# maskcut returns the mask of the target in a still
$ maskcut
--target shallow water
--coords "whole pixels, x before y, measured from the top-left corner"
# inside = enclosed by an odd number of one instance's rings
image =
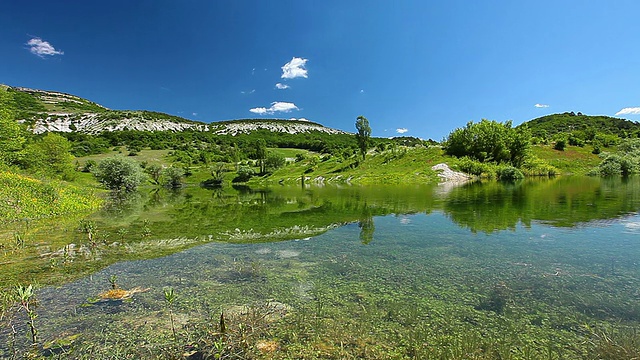
[[[316,343],[287,335],[306,321],[305,330],[336,346],[352,336],[392,345],[399,358],[435,354],[433,349],[451,346],[462,333],[473,333],[497,343],[504,342],[515,355],[530,348],[536,355],[548,350],[551,339],[556,356],[576,356],[588,350],[578,345],[590,336],[584,328],[612,324],[636,329],[640,320],[640,180],[628,181],[573,178],[505,185],[497,183],[472,184],[448,190],[441,187],[394,187],[293,189],[279,187],[268,192],[234,194],[216,198],[207,193],[177,195],[172,201],[158,200],[99,220],[98,227],[115,229],[138,226],[147,217],[152,239],[201,236],[225,241],[222,232],[234,243],[214,241],[160,258],[116,263],[87,277],[56,287],[45,287],[38,292],[40,333],[49,340],[80,333],[84,343],[108,343],[108,339],[129,334],[134,330],[142,334],[169,333],[163,289],[172,287],[178,295],[174,309],[180,329],[200,319],[210,319],[241,306],[267,303],[285,307],[290,316],[273,325],[282,332],[269,335],[292,347],[296,340],[311,348]],[[109,288],[109,276],[116,275],[121,289],[145,289],[126,301],[95,301],[99,293]],[[316,323],[300,314],[311,312]],[[299,239],[282,240],[299,234]]]

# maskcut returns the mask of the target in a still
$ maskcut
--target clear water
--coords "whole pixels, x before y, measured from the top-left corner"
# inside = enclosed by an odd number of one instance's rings
[[[462,334],[472,333],[491,342],[506,344],[517,359],[528,350],[536,354],[548,352],[571,358],[589,351],[585,344],[592,334],[588,329],[606,326],[638,328],[640,317],[640,180],[564,179],[509,185],[486,183],[447,189],[440,187],[396,187],[295,189],[277,188],[265,193],[227,197],[178,196],[176,201],[160,202],[99,220],[102,227],[115,231],[128,221],[133,230],[145,217],[151,220],[151,239],[227,234],[234,243],[214,241],[170,255],[146,260],[118,262],[90,276],[60,286],[44,288],[38,292],[40,332],[49,340],[81,333],[83,341],[104,344],[135,331],[143,338],[154,333],[169,333],[163,289],[171,286],[179,296],[174,306],[179,331],[202,319],[211,319],[245,305],[272,304],[286,308],[288,316],[271,325],[264,339],[278,339],[282,349],[300,344],[314,349],[319,341],[329,347],[362,338],[367,343],[387,343],[387,356],[420,357],[460,341]],[[127,301],[93,302],[99,293],[109,288],[109,276],[116,275],[121,289],[144,288]],[[292,234],[281,229],[310,225],[321,234],[302,234],[299,239],[274,241],[256,234]],[[290,335],[297,330],[307,336]]]

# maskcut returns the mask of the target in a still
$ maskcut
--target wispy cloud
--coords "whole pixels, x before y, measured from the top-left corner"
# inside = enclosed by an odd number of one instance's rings
[[[640,107],[628,107],[622,109],[615,114],[616,116],[623,115],[635,115],[640,114]]]
[[[241,91],[241,94],[251,94],[255,93],[255,91],[257,90],[253,89],[249,91]]]
[[[362,88],[360,91],[360,93],[364,93],[365,92]]]
[[[276,112],[283,112],[287,113],[293,110],[298,110],[298,107],[294,103],[286,102],[273,102],[269,108],[261,107],[253,108],[249,110],[250,112],[262,115],[265,114],[273,114]]]
[[[276,83],[275,87],[278,89],[282,90],[290,88],[290,86],[285,84],[280,83]]]
[[[192,116],[196,116],[199,114],[196,112],[192,112]]]
[[[537,104],[533,105],[537,108],[547,108],[550,106],[546,104],[535,103]]]
[[[404,133],[408,132],[408,129],[406,128],[398,128],[397,127],[396,132],[400,134],[404,134]]]
[[[49,42],[45,41],[38,37],[34,37],[27,42],[30,52],[42,58],[46,56],[62,55],[65,53],[60,50],[56,50]]]
[[[303,58],[293,57],[291,61],[287,63],[281,67],[283,73],[280,77],[286,79],[291,79],[299,77],[307,78],[307,71],[305,65],[308,60]]]

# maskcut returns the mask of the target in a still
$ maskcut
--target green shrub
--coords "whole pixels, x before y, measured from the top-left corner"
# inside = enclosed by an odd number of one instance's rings
[[[458,162],[458,166],[457,166],[459,170],[468,174],[479,176],[486,172],[487,166],[480,162],[465,156],[465,157],[460,158]]]
[[[566,139],[558,139],[554,145],[554,148],[555,150],[564,151],[567,145],[566,143]]]
[[[145,179],[145,175],[137,162],[128,158],[118,157],[113,157],[102,160],[94,170],[93,173],[97,180],[110,190],[115,191],[133,192]]]
[[[94,160],[87,160],[81,169],[81,171],[87,173],[92,172],[93,169],[97,166],[97,162]]]
[[[626,176],[640,173],[640,139],[626,139],[619,144],[617,153],[609,154],[601,154],[603,161],[595,168],[590,171],[588,175],[611,176]]]
[[[512,181],[519,180],[524,178],[524,174],[518,169],[514,167],[510,166],[509,166],[498,168],[497,175],[498,180],[503,181]]]
[[[161,182],[163,186],[174,189],[181,187],[183,184],[183,178],[185,174],[183,170],[178,167],[172,166],[163,170],[161,178]]]
[[[246,165],[243,165],[238,168],[237,172],[237,176],[231,181],[234,183],[243,182],[247,182],[251,177],[255,175],[255,171],[251,167]]]
[[[558,174],[559,170],[545,161],[534,156],[529,156],[525,161],[521,169],[522,172],[527,176],[554,176]]]
[[[281,155],[274,153],[269,153],[264,161],[264,167],[266,172],[272,172],[280,168],[285,165],[286,161],[286,159]]]

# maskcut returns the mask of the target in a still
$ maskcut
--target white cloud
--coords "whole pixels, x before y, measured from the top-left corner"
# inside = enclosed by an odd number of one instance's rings
[[[193,112],[192,115],[192,116],[196,116],[199,114],[197,112]]]
[[[40,38],[35,37],[28,41],[27,44],[29,47],[30,52],[40,57],[44,58],[45,55],[51,56],[58,55],[63,55],[64,53],[63,51],[57,50],[48,42],[43,40]]]
[[[282,90],[290,88],[290,86],[285,84],[280,83],[276,83],[275,87],[278,89]]]
[[[308,121],[306,122],[311,121],[305,118],[291,118],[288,120],[295,121]]]
[[[622,109],[615,114],[616,116],[623,115],[628,115],[633,114],[631,115],[636,115],[640,114],[640,107],[628,107]]]
[[[251,94],[255,93],[255,91],[257,90],[253,89],[250,91],[241,91],[241,94]]]
[[[293,57],[291,61],[287,63],[283,66],[281,68],[283,72],[281,78],[290,79],[300,77],[307,78],[307,70],[305,69],[305,65],[308,60],[301,58]]]
[[[360,91],[360,93],[364,93],[365,92],[362,88]]]
[[[258,114],[273,114],[276,112],[283,112],[287,113],[293,110],[298,110],[298,107],[294,103],[284,102],[273,102],[269,108],[261,107],[253,108],[248,111]]]
[[[537,108],[547,108],[550,106],[546,104],[540,104],[538,103],[534,105]]]
[[[400,134],[404,134],[404,133],[408,132],[408,129],[406,128],[398,128],[397,127],[396,132]]]

